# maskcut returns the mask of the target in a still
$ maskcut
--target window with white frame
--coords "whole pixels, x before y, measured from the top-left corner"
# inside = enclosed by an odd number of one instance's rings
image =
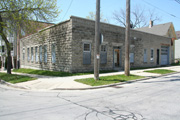
[[[147,49],[144,49],[144,62],[147,62]]]
[[[39,46],[39,62],[42,62],[42,46]]]
[[[55,63],[56,61],[56,57],[55,48],[55,44],[52,44],[51,47],[51,51],[52,59],[52,63]]]
[[[83,64],[87,64],[85,65],[91,64],[91,44],[89,43],[84,43],[83,46]]]
[[[25,59],[25,49],[24,47],[22,53],[23,51],[23,62]]]
[[[154,51],[155,50],[151,49],[151,59],[149,60],[153,61],[154,59]]]
[[[21,35],[24,36],[25,36],[26,33],[25,32],[22,28],[21,31]]]
[[[134,53],[130,53],[130,63],[134,63]]]
[[[44,62],[47,63],[47,45],[44,45]]]
[[[33,63],[33,47],[31,47],[31,60]]]
[[[36,45],[35,50],[35,61],[38,62],[38,47]]]
[[[27,55],[28,63],[30,61],[29,48],[27,48]]]

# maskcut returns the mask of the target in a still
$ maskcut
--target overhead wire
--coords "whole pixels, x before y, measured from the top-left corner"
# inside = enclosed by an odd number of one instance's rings
[[[165,13],[169,15],[178,19],[180,19],[180,18],[175,15],[168,12],[162,9],[161,9],[154,5],[144,0],[142,0],[142,1],[151,6],[152,6],[157,9],[164,12]],[[180,1],[178,0],[174,0],[177,2],[178,1],[180,5]]]
[[[180,0],[173,0],[175,1],[180,4]]]
[[[73,0],[71,0],[70,4],[69,5],[67,10],[62,19],[63,20],[68,12],[73,2]]]

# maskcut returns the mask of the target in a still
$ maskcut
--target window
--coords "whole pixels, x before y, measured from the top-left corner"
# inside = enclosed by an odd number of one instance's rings
[[[55,44],[52,44],[51,48],[52,56],[52,63],[55,63],[56,61],[56,57],[55,48]]]
[[[13,51],[13,43],[9,43],[11,44],[10,48],[11,46],[11,51]]]
[[[28,47],[27,50],[27,57],[28,55],[27,59],[28,57],[28,63],[30,60],[29,49]]]
[[[25,36],[25,32],[22,28],[21,30],[21,35],[24,36]]]
[[[105,45],[101,45],[100,59],[100,63],[102,64],[106,64],[107,62],[107,46]]]
[[[90,48],[91,50],[90,46],[91,48],[90,44],[85,43],[84,46],[84,52],[90,52]]]
[[[44,45],[44,62],[47,63],[47,45]]]
[[[106,45],[101,45],[101,52],[106,52]]]
[[[144,62],[147,62],[147,51],[148,50],[144,49]]]
[[[31,60],[33,63],[33,47],[31,47]]]
[[[23,48],[23,60],[25,60],[25,48]]]
[[[149,60],[153,61],[154,55],[154,51],[155,50],[151,49],[151,59]]]
[[[130,53],[130,63],[134,63],[134,53]]]
[[[39,61],[42,62],[42,46],[39,46]]]
[[[91,64],[91,44],[87,43],[84,43],[83,46],[83,64],[87,64],[85,65]]]
[[[38,47],[35,47],[35,61],[38,62],[38,50],[37,52]]]
[[[3,44],[2,48],[2,52],[5,52],[5,48]]]

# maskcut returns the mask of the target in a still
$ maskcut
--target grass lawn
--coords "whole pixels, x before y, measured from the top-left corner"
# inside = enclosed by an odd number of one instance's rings
[[[0,73],[0,79],[1,79],[7,82],[14,83],[12,84],[16,83],[29,81],[37,79],[38,78],[35,78],[27,76],[18,75],[12,74]]]
[[[32,74],[42,75],[49,76],[55,76],[60,77],[71,76],[84,75],[93,74],[93,72],[79,73],[70,73],[66,72],[54,71],[40,70],[30,69],[26,69],[23,68],[19,69],[14,69],[13,72],[25,73]],[[115,72],[117,71],[100,71],[100,73],[104,73]]]
[[[130,75],[131,76],[119,75],[115,75],[113,76],[108,76],[100,77],[100,80],[96,81],[95,82],[94,78],[80,79],[75,80],[75,81],[85,84],[92,86],[96,86],[105,85],[116,83],[127,81],[132,80],[144,78],[145,77],[140,76]]]
[[[143,72],[155,73],[160,74],[165,74],[175,72],[175,71],[164,69],[158,69],[154,70],[148,70]]]

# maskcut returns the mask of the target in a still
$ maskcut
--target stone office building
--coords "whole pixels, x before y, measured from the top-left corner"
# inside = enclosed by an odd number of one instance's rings
[[[69,20],[60,23],[41,30],[37,33],[26,37],[21,40],[21,68],[27,68],[40,69],[60,71],[73,72],[80,72],[93,71],[94,59],[94,50],[95,28],[95,23],[94,21],[77,17],[71,16]],[[155,66],[166,65],[171,64],[172,60],[170,56],[171,56],[171,52],[169,52],[171,48],[171,40],[170,38],[152,34],[138,31],[134,30],[131,30],[130,60],[131,67],[150,67]],[[101,23],[101,32],[103,36],[103,42],[100,47],[100,69],[103,70],[124,69],[125,45],[125,28],[122,27],[104,23]]]

